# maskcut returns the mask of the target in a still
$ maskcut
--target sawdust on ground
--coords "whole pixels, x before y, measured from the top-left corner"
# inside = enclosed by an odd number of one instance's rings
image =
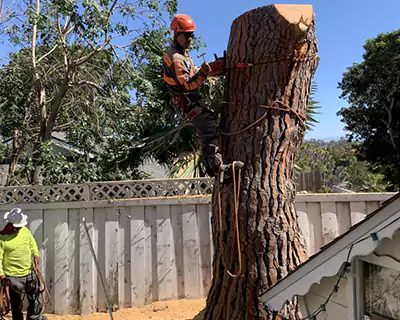
[[[113,313],[114,320],[145,320],[149,319],[154,320],[192,320],[205,306],[206,301],[204,299],[200,300],[183,300],[160,302],[153,303],[142,308],[123,309]],[[49,314],[45,314],[48,320],[109,320],[109,315],[106,313],[96,313],[94,314],[81,316],[77,315],[67,315],[61,316]]]

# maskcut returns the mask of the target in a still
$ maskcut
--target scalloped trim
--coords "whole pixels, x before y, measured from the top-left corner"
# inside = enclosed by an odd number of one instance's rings
[[[320,285],[323,278],[328,278],[338,274],[347,258],[349,247],[346,245],[341,249],[336,248],[337,253],[329,257],[309,272],[305,274],[305,270],[300,269],[296,272],[292,273],[289,277],[282,280],[282,285],[285,280],[291,278],[298,276],[299,278],[285,288],[283,288],[278,284],[265,293],[261,299],[273,310],[281,310],[286,301],[291,300],[296,296],[304,296],[309,292],[312,285],[316,284]],[[381,221],[372,228],[358,236],[355,241],[348,260],[351,262],[358,256],[366,256],[372,253],[377,248],[370,236],[361,242],[355,243],[359,240],[384,227],[385,228],[378,232],[379,242],[385,238],[393,239],[396,233],[400,228],[400,213],[398,210],[386,220],[382,211],[378,215],[382,214]],[[336,246],[343,246],[347,239],[359,230],[356,228],[337,243]],[[319,257],[315,257],[316,264]],[[364,224],[361,222],[360,227]]]

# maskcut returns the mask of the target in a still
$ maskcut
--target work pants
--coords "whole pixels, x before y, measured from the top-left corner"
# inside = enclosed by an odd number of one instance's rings
[[[213,111],[203,105],[198,97],[199,96],[191,96],[188,95],[184,96],[180,96],[173,104],[181,109],[186,116],[192,123],[195,128],[200,141],[207,174],[211,177],[217,177],[221,166],[223,164],[222,157],[218,144],[218,125],[217,118]]]
[[[22,277],[15,277],[7,276],[7,278],[10,282],[10,297],[12,316],[12,320],[23,320],[22,305],[23,299],[26,294],[28,301],[27,316],[27,320],[42,320],[42,315],[43,303],[41,297],[40,291],[39,282],[34,272],[32,272],[26,276]]]

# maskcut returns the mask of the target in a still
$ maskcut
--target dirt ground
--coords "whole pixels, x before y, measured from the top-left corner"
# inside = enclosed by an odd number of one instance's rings
[[[154,320],[192,320],[205,306],[205,299],[200,300],[184,300],[161,302],[157,302],[142,308],[123,309],[113,313],[114,320],[145,320],[149,319]],[[94,314],[82,316],[73,315],[59,316],[48,314],[46,316],[48,320],[109,320],[109,315],[106,313],[98,313]]]

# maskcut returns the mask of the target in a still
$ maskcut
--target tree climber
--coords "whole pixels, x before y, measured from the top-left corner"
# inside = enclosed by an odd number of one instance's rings
[[[211,177],[218,177],[221,172],[224,182],[230,181],[232,177],[232,170],[228,170],[233,164],[224,165],[220,151],[218,147],[218,124],[212,111],[202,103],[199,90],[208,76],[216,76],[223,75],[226,71],[226,62],[225,57],[217,59],[210,63],[204,62],[200,69],[195,66],[189,53],[189,49],[192,43],[196,29],[194,21],[187,15],[183,14],[178,14],[173,18],[170,28],[174,33],[174,38],[173,42],[164,55],[163,60],[163,78],[168,86],[171,96],[171,103],[174,107],[182,110],[185,115],[192,123],[196,129],[199,138],[201,142],[207,174]]]

